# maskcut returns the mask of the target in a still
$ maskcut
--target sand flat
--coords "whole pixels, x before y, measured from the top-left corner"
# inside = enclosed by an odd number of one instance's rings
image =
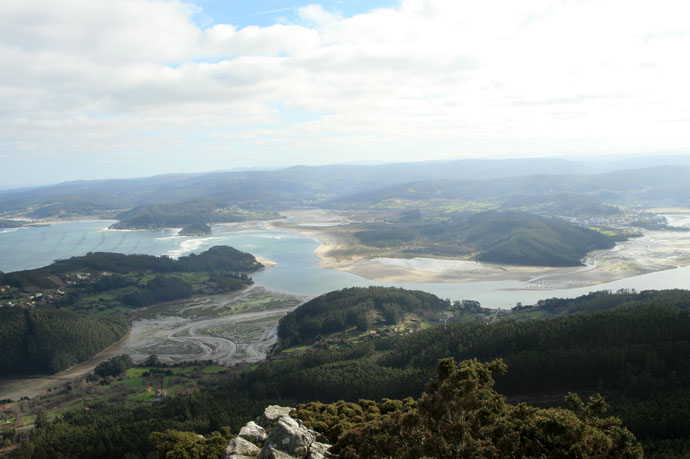
[[[540,288],[547,289],[592,286],[642,274],[690,265],[690,231],[643,231],[643,236],[619,243],[612,249],[591,252],[583,261],[585,266],[571,267],[556,267],[522,266],[475,262],[465,259],[417,257],[409,259],[372,256],[354,256],[343,258],[339,255],[349,248],[348,242],[329,225],[307,225],[311,223],[356,221],[357,217],[351,212],[339,212],[324,210],[308,210],[286,212],[286,220],[267,222],[266,228],[300,233],[318,240],[321,244],[314,253],[320,260],[319,267],[349,272],[378,282],[449,283],[516,280],[529,283],[528,288]],[[690,211],[681,210],[665,215],[672,226],[690,227]]]

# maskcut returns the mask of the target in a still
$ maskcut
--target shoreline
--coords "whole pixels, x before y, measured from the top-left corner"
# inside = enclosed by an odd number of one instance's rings
[[[514,281],[526,283],[524,290],[548,290],[556,288],[588,287],[636,276],[690,265],[690,235],[673,239],[669,232],[649,230],[643,231],[644,236],[619,243],[612,249],[591,252],[583,259],[584,265],[569,267],[526,266],[485,263],[456,258],[383,256],[374,254],[368,255],[353,255],[346,258],[339,258],[334,254],[350,248],[348,242],[330,228],[370,218],[369,214],[355,211],[336,211],[320,209],[283,211],[280,219],[217,223],[213,225],[221,228],[218,233],[271,230],[298,233],[316,240],[321,244],[313,253],[319,260],[318,267],[351,273],[375,282],[401,283],[458,283],[473,282]],[[667,214],[683,225],[690,223],[690,212],[679,209],[665,209]],[[74,219],[57,219],[49,222],[54,224],[80,221],[95,221],[87,218]],[[274,261],[260,257],[256,259],[268,269],[276,265]],[[452,266],[452,263],[465,264],[465,266]]]
[[[348,222],[343,216],[329,211],[319,210],[285,212],[287,219],[266,221],[263,229],[294,232],[316,239],[321,245],[313,252],[319,260],[319,268],[338,270],[351,273],[376,282],[401,283],[460,283],[471,282],[516,281],[526,283],[525,287],[519,290],[550,290],[556,288],[568,288],[589,287],[637,276],[686,266],[690,266],[690,236],[683,237],[682,233],[675,239],[665,231],[644,231],[643,236],[619,243],[611,249],[590,252],[583,260],[584,265],[568,267],[526,266],[487,263],[451,258],[424,257],[402,258],[356,255],[346,259],[338,259],[332,253],[349,248],[347,241],[328,228],[334,226],[315,222],[312,226],[304,223],[314,219],[336,222]],[[414,264],[431,266],[433,269],[422,269]]]

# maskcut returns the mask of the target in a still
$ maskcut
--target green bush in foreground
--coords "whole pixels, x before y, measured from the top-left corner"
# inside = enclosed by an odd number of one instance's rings
[[[334,445],[332,450],[344,459],[384,457],[409,458],[431,457],[440,458],[527,458],[550,457],[585,458],[643,458],[642,446],[617,418],[596,416],[606,410],[606,404],[600,396],[594,397],[585,405],[574,393],[565,398],[570,409],[560,408],[539,409],[522,404],[510,405],[493,388],[493,375],[505,372],[506,366],[500,359],[487,364],[472,359],[456,364],[452,358],[439,361],[436,377],[428,385],[426,391],[418,401],[409,398],[402,401],[385,399],[379,403],[363,400],[356,403],[339,402],[332,404],[310,403],[299,406],[294,414],[312,428],[325,434]]]

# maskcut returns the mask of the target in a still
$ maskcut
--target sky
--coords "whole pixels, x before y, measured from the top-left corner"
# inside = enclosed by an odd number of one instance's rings
[[[306,164],[467,158],[586,157],[656,153],[690,155],[690,3],[684,0],[484,0],[296,1],[183,0],[0,0],[0,188],[75,180]]]

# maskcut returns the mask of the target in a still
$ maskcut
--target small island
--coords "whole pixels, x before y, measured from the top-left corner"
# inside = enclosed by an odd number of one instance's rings
[[[179,231],[177,235],[184,236],[197,236],[210,235],[212,232],[211,228],[208,224],[202,223],[195,223],[186,226]]]

